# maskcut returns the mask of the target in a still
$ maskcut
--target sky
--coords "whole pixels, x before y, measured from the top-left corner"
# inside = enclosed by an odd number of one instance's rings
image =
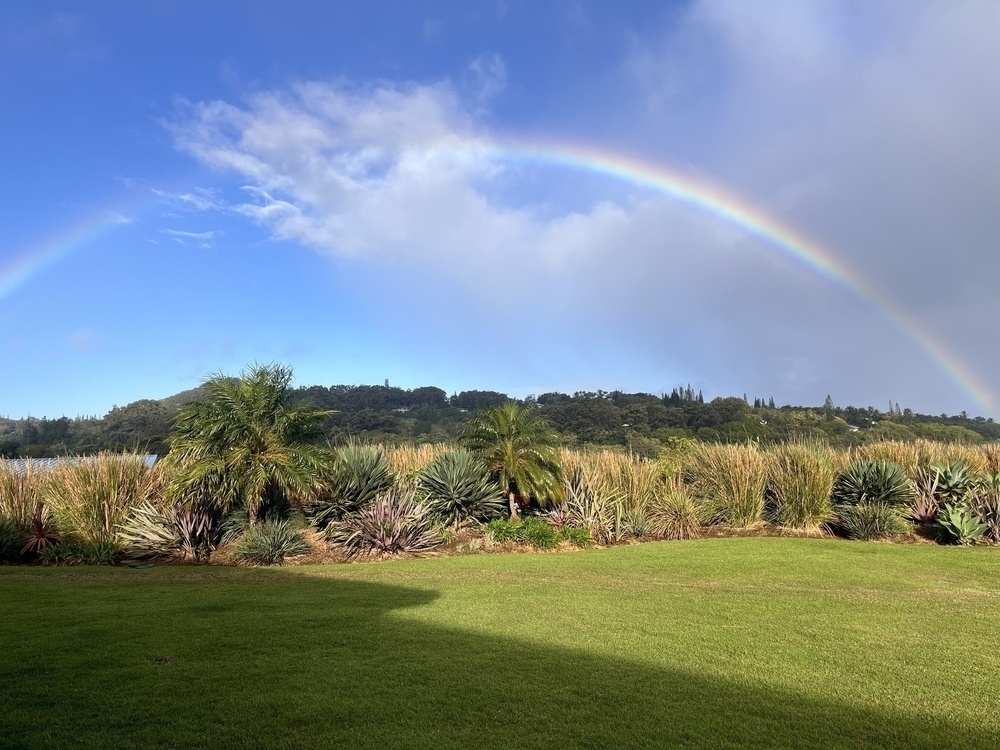
[[[1000,143],[1000,4],[989,0],[693,0],[681,2],[265,2],[261,0],[79,3],[13,0],[0,22],[0,416],[94,416],[138,399],[167,397],[217,373],[236,374],[251,363],[279,362],[293,367],[297,385],[373,384],[529,394],[606,390],[664,392],[689,383],[708,398],[745,394],[797,405],[837,404],[1000,417]]]

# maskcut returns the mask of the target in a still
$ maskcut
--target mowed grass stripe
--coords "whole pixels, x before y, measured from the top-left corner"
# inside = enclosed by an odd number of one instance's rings
[[[489,555],[317,568],[250,569],[164,567],[149,570],[0,567],[0,618],[5,645],[0,651],[0,744],[5,747],[794,747],[959,747],[1000,745],[1000,653],[995,632],[1000,608],[996,550],[884,545],[796,539],[715,539],[558,554]]]

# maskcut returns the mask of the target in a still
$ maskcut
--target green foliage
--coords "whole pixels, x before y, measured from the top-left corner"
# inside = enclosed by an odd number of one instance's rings
[[[588,548],[594,546],[594,541],[588,530],[584,528],[565,527],[558,530],[558,534],[560,539],[567,541],[574,546],[581,548]]]
[[[403,553],[418,554],[428,552],[443,542],[443,535],[426,506],[417,502],[412,492],[401,494],[390,492],[380,496],[371,504],[345,516],[342,520],[331,523],[326,529],[326,537],[332,544],[342,547],[347,558],[390,556]]]
[[[951,463],[937,464],[931,467],[936,476],[936,494],[940,503],[960,503],[964,500],[966,493],[973,489],[976,483],[976,478],[961,461]]]
[[[943,506],[938,517],[938,523],[943,539],[961,545],[972,544],[988,530],[988,526],[984,523],[966,507],[949,503]]]
[[[449,525],[458,525],[468,520],[487,521],[502,514],[505,508],[505,499],[499,486],[491,478],[481,460],[466,450],[453,450],[440,455],[424,468],[418,477],[418,491],[422,501],[426,503],[431,511]]]
[[[541,518],[533,517],[526,517],[520,521],[518,533],[519,541],[540,549],[549,549],[557,546],[560,538],[559,532]]]
[[[4,561],[15,560],[20,556],[23,544],[22,535],[16,524],[12,521],[6,518],[0,517],[0,561]]]
[[[805,530],[816,530],[833,517],[831,494],[836,474],[828,449],[822,446],[799,443],[791,443],[773,448],[767,455],[767,486],[769,514],[774,523],[781,527]]]
[[[72,540],[58,543],[46,548],[39,556],[40,561],[46,564],[95,565],[114,565],[118,562],[120,551],[115,543],[109,540],[92,541],[86,540]]]
[[[851,463],[846,470],[837,477],[833,487],[833,500],[836,505],[852,506],[864,504],[872,505],[895,506],[907,505],[912,497],[912,489],[901,466],[895,462],[883,460],[859,460]]]
[[[566,527],[558,530],[541,518],[531,516],[519,520],[497,519],[487,524],[484,528],[487,539],[495,544],[514,543],[525,544],[541,549],[555,548],[561,539],[566,539],[578,546],[588,546],[594,541],[586,529]]]
[[[289,521],[266,520],[249,526],[237,542],[233,558],[239,562],[250,565],[281,565],[285,558],[302,554],[308,551],[308,547]]]
[[[327,473],[322,490],[307,507],[309,517],[312,524],[321,529],[326,528],[330,523],[370,506],[378,497],[392,490],[397,480],[388,458],[380,446],[350,442],[334,450],[331,470]]]
[[[56,529],[50,512],[47,506],[38,504],[27,527],[23,532],[23,546],[20,554],[27,556],[39,556],[47,549],[63,541],[63,537]]]
[[[649,509],[649,514],[653,536],[662,539],[690,539],[699,536],[702,528],[701,511],[684,487],[676,486],[665,491],[655,498]]]
[[[685,464],[685,476],[689,481],[696,497],[706,509],[711,522],[739,528],[753,528],[763,521],[765,506],[766,467],[763,455],[755,444],[742,445],[699,445],[690,454],[689,459]]]
[[[276,365],[255,365],[236,378],[216,376],[204,382],[205,399],[186,405],[178,414],[168,459],[176,472],[169,486],[171,497],[188,505],[210,499],[223,513],[236,506],[245,506],[251,518],[256,520],[260,509],[273,494],[310,499],[318,489],[329,464],[329,453],[307,442],[319,434],[327,412],[308,408],[289,409],[286,405],[286,392],[292,376],[291,369]]]
[[[842,505],[837,508],[837,519],[839,525],[849,538],[860,540],[883,540],[905,535],[909,530],[909,526],[903,516],[899,506],[875,501],[867,501],[852,505]]]
[[[542,506],[550,504],[561,497],[561,469],[557,454],[558,436],[535,410],[512,401],[501,406],[479,412],[470,419],[462,437],[463,445],[480,458],[507,495],[511,517],[519,517],[518,505],[533,498]]]

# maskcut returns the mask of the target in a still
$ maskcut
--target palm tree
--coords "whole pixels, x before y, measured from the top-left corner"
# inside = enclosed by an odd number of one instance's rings
[[[292,369],[277,365],[254,365],[236,378],[216,375],[203,382],[207,397],[182,408],[178,414],[170,441],[168,460],[176,469],[169,488],[174,497],[191,502],[208,499],[224,512],[237,505],[245,507],[251,523],[255,523],[264,504],[294,495],[305,498],[316,491],[329,463],[329,453],[306,441],[318,434],[328,411],[307,408],[289,409],[286,403],[286,391],[292,376]]]
[[[481,458],[507,495],[511,516],[515,520],[519,518],[518,501],[534,497],[542,505],[559,498],[561,470],[556,451],[559,438],[543,418],[533,410],[513,401],[509,401],[503,405],[479,412],[470,419],[461,439],[467,448]]]

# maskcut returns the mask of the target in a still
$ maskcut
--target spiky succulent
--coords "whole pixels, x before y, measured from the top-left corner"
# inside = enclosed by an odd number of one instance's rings
[[[901,466],[895,462],[882,460],[858,460],[849,465],[847,469],[838,476],[833,487],[833,499],[836,505],[851,506],[874,503],[889,506],[907,505],[912,497],[912,489]]]
[[[326,538],[333,544],[342,548],[348,558],[392,555],[402,553],[418,554],[429,551],[440,544],[443,539],[442,535],[427,507],[416,500],[412,491],[404,494],[389,492],[380,496],[370,505],[345,516],[342,520],[331,523],[326,530]]]
[[[234,557],[237,561],[251,565],[281,565],[287,557],[299,555],[308,551],[308,547],[290,521],[267,520],[247,527],[243,535],[237,542]]]
[[[467,450],[460,449],[450,451],[441,455],[428,464],[417,477],[418,496],[432,512],[449,525],[458,525],[468,520],[487,521],[500,516],[506,508],[506,499],[499,485],[489,477],[489,473],[482,461]]]
[[[310,522],[318,528],[323,529],[333,522],[370,505],[378,496],[391,490],[396,481],[390,462],[381,448],[352,442],[339,448],[335,451],[332,469],[326,479],[324,489],[307,508]]]
[[[988,530],[988,526],[977,516],[966,507],[947,503],[941,510],[938,520],[939,527],[945,540],[961,545],[972,544]]]

